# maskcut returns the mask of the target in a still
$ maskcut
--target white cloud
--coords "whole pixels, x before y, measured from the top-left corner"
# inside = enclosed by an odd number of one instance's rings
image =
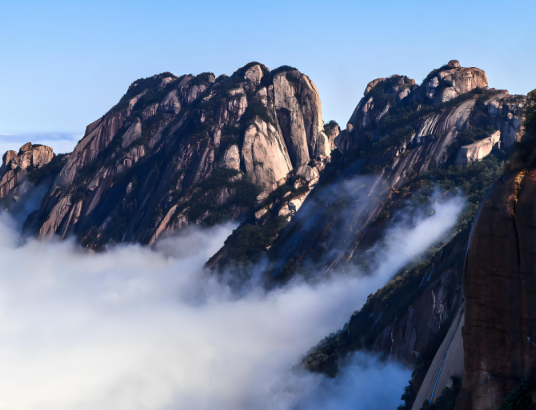
[[[256,287],[239,298],[202,271],[203,264],[221,245],[234,226],[226,225],[203,231],[192,229],[160,242],[155,251],[136,245],[121,246],[99,254],[88,255],[70,241],[46,243],[30,240],[18,247],[13,223],[4,213],[0,218],[0,378],[0,408],[14,410],[87,410],[188,409],[197,410],[230,409],[287,410],[294,408],[332,409],[351,405],[357,408],[370,409],[375,402],[383,410],[385,403],[397,403],[410,373],[393,365],[378,364],[374,359],[358,355],[336,380],[329,380],[317,375],[294,373],[290,370],[308,349],[329,333],[341,328],[352,312],[361,306],[367,295],[383,285],[396,271],[451,228],[463,204],[458,198],[436,206],[434,216],[407,222],[389,231],[375,275],[364,277],[357,274],[334,275],[331,279],[312,285],[298,282],[267,293]],[[376,390],[373,381],[389,376],[389,386],[381,385]]]

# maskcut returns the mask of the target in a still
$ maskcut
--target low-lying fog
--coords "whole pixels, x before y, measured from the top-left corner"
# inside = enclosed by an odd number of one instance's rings
[[[372,357],[359,353],[335,380],[291,370],[311,347],[328,334],[339,329],[355,310],[360,308],[368,295],[382,286],[402,267],[451,229],[463,205],[462,199],[455,198],[433,206],[436,213],[392,226],[384,240],[384,247],[375,251],[378,261],[374,275],[365,277],[358,273],[332,275],[330,279],[313,285],[297,282],[267,293],[254,285],[239,298],[202,271],[206,260],[218,250],[235,225],[225,225],[206,230],[190,229],[158,243],[154,250],[136,245],[118,246],[103,253],[88,255],[72,241],[44,243],[20,238],[14,221],[5,213],[0,216],[0,408],[12,410],[159,410],[182,409],[199,410],[276,409],[396,409],[411,372],[394,364],[380,363]]]

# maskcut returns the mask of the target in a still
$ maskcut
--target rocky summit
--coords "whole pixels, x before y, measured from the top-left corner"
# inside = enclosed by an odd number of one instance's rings
[[[16,201],[23,195],[28,192],[32,185],[26,176],[50,163],[54,157],[52,148],[41,145],[33,145],[30,143],[26,143],[17,151],[7,151],[2,158],[2,165],[0,168],[0,199],[6,199],[10,197]]]
[[[354,351],[365,351],[414,370],[398,410],[442,409],[475,410],[495,409],[521,401],[535,407],[536,328],[532,319],[535,288],[534,231],[536,164],[536,94],[516,95],[490,87],[485,71],[453,60],[430,72],[420,84],[403,74],[369,81],[344,129],[322,118],[320,96],[310,77],[287,65],[273,70],[253,61],[229,76],[206,73],[178,77],[168,72],[135,81],[115,106],[90,125],[72,153],[56,156],[49,147],[29,144],[4,154],[0,174],[0,200],[8,207],[39,185],[47,190],[38,210],[29,216],[24,227],[40,239],[76,237],[84,247],[98,251],[113,243],[136,242],[149,245],[189,225],[210,226],[232,220],[240,224],[205,266],[214,275],[224,274],[237,284],[260,272],[267,289],[284,286],[291,280],[317,281],[327,276],[358,270],[364,275],[374,275],[379,262],[373,258],[397,215],[434,215],[433,205],[462,196],[466,203],[453,229],[417,259],[405,265],[388,284],[369,296],[339,331],[327,336],[303,356],[300,367],[336,378]]]
[[[238,70],[230,77],[223,75],[217,78],[212,73],[178,76],[166,73],[134,82],[117,105],[101,118],[87,126],[85,134],[65,163],[37,214],[32,216],[32,225],[40,238],[76,234],[86,247],[97,249],[111,242],[134,241],[151,244],[163,234],[194,224],[210,225],[239,218],[251,210],[258,194],[283,180],[290,172],[306,173],[301,167],[329,161],[337,126],[324,130],[319,94],[313,82],[305,75],[290,66],[271,71],[262,64],[252,63]]]

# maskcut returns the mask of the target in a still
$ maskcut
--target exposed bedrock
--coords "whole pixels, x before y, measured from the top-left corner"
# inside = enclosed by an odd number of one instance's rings
[[[33,145],[30,143],[26,143],[20,149],[18,153],[15,151],[7,151],[2,158],[2,164],[0,168],[0,199],[10,196],[16,199],[28,191],[33,184],[26,179],[27,175],[51,162],[54,157],[52,148],[42,145]]]
[[[500,145],[500,131],[497,131],[489,137],[475,142],[469,145],[463,146],[459,149],[458,153],[456,158],[455,165],[463,165],[480,160],[485,157],[491,153],[493,148]]]
[[[311,161],[330,156],[332,140],[338,131],[331,127],[329,136],[325,133],[319,94],[313,82],[297,70],[287,66],[271,71],[260,63],[250,63],[229,77],[224,75],[217,78],[211,73],[177,76],[165,73],[134,82],[117,105],[102,117],[88,126],[84,136],[66,162],[42,206],[37,217],[38,235],[42,238],[75,234],[88,247],[98,248],[110,242],[135,241],[151,244],[160,236],[194,223],[208,225],[239,218],[251,210],[257,194]]]
[[[498,409],[503,401],[507,392],[532,370],[536,359],[536,250],[533,246],[536,242],[536,169],[526,172],[507,174],[495,184],[482,204],[478,217],[475,221],[468,251],[464,279],[464,288],[466,304],[466,317],[463,335],[465,355],[465,371],[461,393],[457,405],[457,410],[474,409]]]
[[[525,102],[524,96],[511,96],[506,92],[487,88],[487,81],[484,71],[474,68],[464,68],[452,63],[430,73],[429,78],[437,78],[437,90],[444,84],[455,84],[460,94],[448,102],[436,104],[434,96],[426,92],[428,84],[416,85],[415,81],[399,75],[375,80],[369,83],[346,128],[335,139],[335,144],[345,157],[341,162],[344,168],[335,179],[316,188],[304,203],[303,209],[307,209],[307,217],[301,220],[299,212],[281,234],[270,250],[272,275],[277,278],[281,271],[287,272],[292,264],[304,267],[306,271],[329,270],[354,260],[376,219],[389,202],[393,191],[398,191],[414,176],[450,162],[454,164],[458,154],[458,163],[480,160],[490,153],[500,135],[501,149],[514,143],[522,131],[519,119]],[[462,131],[476,127],[490,127],[496,131],[487,142],[483,141],[455,152],[450,148]],[[334,188],[361,174],[370,174],[362,183],[344,190]],[[335,203],[354,201],[351,213],[329,212]],[[503,127],[501,121],[510,121],[508,127]],[[515,127],[505,134],[502,128]],[[337,249],[337,252],[326,252],[325,249]],[[367,198],[357,202],[355,198]]]

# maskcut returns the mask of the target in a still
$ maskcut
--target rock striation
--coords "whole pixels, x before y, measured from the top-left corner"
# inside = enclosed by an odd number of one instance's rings
[[[363,97],[355,109],[347,124],[347,128],[341,132],[335,141],[335,145],[344,152],[356,147],[365,146],[369,143],[383,137],[385,130],[378,130],[378,125],[389,112],[394,112],[393,120],[400,123],[418,117],[412,110],[433,113],[428,116],[422,116],[420,127],[416,124],[412,138],[416,138],[452,131],[452,139],[462,130],[468,118],[460,111],[455,112],[455,107],[465,100],[467,106],[474,114],[472,122],[476,124],[484,121],[500,130],[502,147],[508,149],[521,137],[521,118],[525,100],[523,96],[513,96],[504,90],[489,89],[487,77],[484,71],[473,67],[467,68],[461,67],[454,59],[446,65],[431,72],[420,86],[406,76],[395,75],[389,78],[381,78],[370,82],[367,86]],[[445,114],[442,118],[438,116],[440,110],[453,119],[457,126],[452,130],[453,123],[444,124]],[[476,108],[472,103],[478,102]]]
[[[7,151],[2,158],[2,165],[0,168],[0,200],[9,196],[16,200],[26,193],[33,184],[25,177],[34,171],[43,167],[51,162],[54,157],[52,148],[42,145],[33,145],[30,143],[26,143],[19,149],[18,153],[15,151]]]
[[[455,161],[458,156],[473,159],[482,158],[490,146],[465,147],[461,153],[452,149],[461,133],[472,127],[490,127],[500,132],[489,137],[492,144],[500,134],[501,148],[516,143],[501,130],[494,104],[500,101],[504,109],[521,114],[526,97],[511,96],[506,92],[487,88],[487,81],[484,71],[474,68],[463,68],[452,62],[440,69],[432,71],[422,85],[416,85],[415,81],[399,75],[374,80],[369,83],[346,127],[334,141],[343,157],[335,162],[332,154],[332,167],[341,167],[328,173],[333,178],[313,191],[306,202],[312,201],[306,219],[294,218],[279,236],[270,250],[271,274],[275,278],[286,272],[293,271],[295,266],[306,267],[305,272],[327,271],[355,261],[375,236],[377,221],[394,198],[394,193],[401,191],[414,176]],[[441,87],[449,85],[461,93],[447,102],[437,102]],[[331,212],[336,203],[355,203],[351,212]],[[347,181],[367,173],[362,183],[346,190],[335,187],[347,186]],[[435,77],[437,81],[436,92],[431,93],[429,84]],[[521,125],[516,122],[515,135],[522,132]],[[338,253],[326,252],[326,249],[339,249]]]
[[[505,174],[493,187],[482,204],[474,225],[468,250],[464,279],[464,289],[466,301],[466,313],[463,337],[465,356],[465,372],[457,409],[478,409],[499,408],[509,390],[515,387],[533,368],[536,358],[536,320],[535,316],[536,262],[532,245],[536,238],[535,222],[536,208],[534,197],[536,186],[536,170]]]
[[[298,70],[287,66],[271,71],[260,63],[251,63],[238,70],[230,77],[223,75],[216,78],[212,73],[178,76],[165,73],[134,82],[117,105],[102,117],[88,126],[84,136],[66,162],[43,204],[35,221],[39,238],[77,234],[86,246],[96,249],[110,242],[135,241],[151,244],[160,236],[193,223],[210,225],[226,219],[236,219],[251,209],[259,191],[269,188],[293,171],[320,158],[329,158],[334,131],[330,129],[330,137],[325,133],[319,94],[313,82]]]
[[[377,79],[369,83],[347,126],[333,141],[337,148],[295,215],[279,231],[264,253],[267,274],[271,279],[270,284],[280,284],[297,274],[309,280],[330,271],[366,265],[367,252],[381,237],[391,210],[399,208],[410,192],[421,190],[419,176],[429,174],[437,169],[448,170],[450,165],[465,163],[467,167],[456,167],[460,173],[474,162],[489,156],[494,147],[511,151],[524,131],[521,125],[526,96],[510,96],[506,91],[490,89],[484,71],[474,68],[463,68],[455,60],[441,68],[432,71],[421,86],[404,76]],[[303,363],[308,369],[334,376],[348,353],[359,349],[372,351],[417,369],[412,380],[414,392],[405,405],[418,409],[432,394],[434,387],[442,389],[452,384],[452,377],[461,377],[467,355],[462,343],[462,331],[471,302],[463,302],[462,275],[469,234],[468,226],[423,265],[405,272],[369,298],[361,310],[355,312],[343,329],[325,339],[309,353]],[[277,194],[282,185],[275,184],[258,198],[270,202],[259,206],[255,218],[260,221],[272,212],[282,218],[290,208],[275,206],[284,202]],[[472,129],[486,130],[487,138],[461,148],[458,141]],[[212,261],[217,265],[245,242],[228,241]],[[442,376],[439,370],[444,359],[447,365]]]

